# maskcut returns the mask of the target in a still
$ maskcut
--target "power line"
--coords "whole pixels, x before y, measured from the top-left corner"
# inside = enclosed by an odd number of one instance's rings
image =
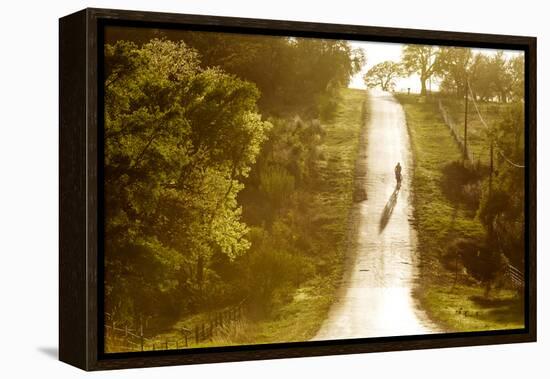
[[[468,89],[474,105],[474,107],[479,118],[485,128],[490,131],[490,128],[485,121],[482,116],[477,105],[477,103],[474,96],[470,85],[469,80],[467,80]],[[499,146],[497,141],[494,141],[497,151],[502,158],[509,164],[517,168],[525,168],[525,165],[522,165],[514,162],[505,156],[503,152],[501,147]]]

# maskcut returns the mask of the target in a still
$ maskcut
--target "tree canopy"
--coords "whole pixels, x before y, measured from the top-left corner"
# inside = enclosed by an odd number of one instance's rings
[[[176,290],[189,294],[200,290],[206,280],[203,262],[216,251],[235,259],[250,246],[246,238],[247,226],[240,221],[241,209],[237,203],[236,197],[257,156],[271,124],[262,120],[256,109],[259,93],[254,85],[223,72],[218,68],[201,69],[197,52],[180,43],[155,39],[141,47],[127,41],[106,46],[105,55],[105,216],[106,281],[108,296],[107,310],[117,312],[122,305],[151,311],[164,292]],[[127,299],[132,299],[143,304],[130,303]]]
[[[395,85],[395,79],[399,77],[404,75],[405,71],[402,65],[398,63],[391,61],[385,61],[372,67],[363,77],[365,84],[368,88],[380,87],[382,90],[387,91],[394,89]]]
[[[463,96],[468,89],[468,80],[475,68],[476,60],[475,60],[471,49],[458,47],[443,47],[439,50],[434,68],[434,73],[443,79],[441,85],[440,85],[443,91],[447,90],[453,92],[458,96]]]
[[[360,69],[364,56],[344,41],[190,32],[173,35],[154,30],[153,39],[137,31],[134,42],[109,37],[111,42],[105,45],[104,63],[105,89],[104,161],[105,173],[105,310],[117,320],[137,325],[142,318],[176,317],[202,311],[217,304],[230,304],[251,293],[259,294],[258,304],[270,304],[277,289],[298,284],[314,271],[315,259],[306,257],[314,248],[298,249],[295,244],[313,245],[312,237],[294,238],[297,229],[318,239],[334,238],[328,233],[311,231],[308,205],[312,197],[308,185],[315,177],[322,130],[318,117],[328,117],[332,106],[338,102],[339,90],[347,85],[351,75]]]
[[[434,67],[434,75],[441,79],[440,90],[445,93],[452,93],[461,98],[468,90],[468,82],[474,96],[485,101],[496,99],[500,102],[523,101],[524,93],[524,59],[522,55],[507,58],[503,52],[499,51],[491,55],[481,52],[474,53],[472,49],[459,47],[441,47],[437,55]]]
[[[198,51],[200,56],[200,67],[205,68],[219,67],[225,72],[233,74],[242,79],[254,83],[259,89],[258,107],[262,114],[279,117],[293,116],[297,114],[307,117],[329,116],[338,97],[338,89],[347,86],[352,75],[360,70],[365,60],[362,49],[354,50],[347,41],[340,40],[240,34],[159,29],[134,29],[130,34],[126,28],[111,28],[107,36],[109,41],[116,41],[117,38],[135,40],[138,46],[149,40],[160,36],[173,41],[184,41],[186,45]]]
[[[421,86],[421,94],[426,96],[427,90],[426,82],[431,78],[435,71],[438,48],[434,46],[426,45],[409,45],[404,46],[402,54],[402,64],[409,75],[415,73],[419,75]]]

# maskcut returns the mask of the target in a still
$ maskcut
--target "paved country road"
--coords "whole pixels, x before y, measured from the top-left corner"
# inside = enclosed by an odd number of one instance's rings
[[[417,305],[411,295],[417,270],[417,260],[415,256],[416,232],[410,221],[412,217],[411,191],[412,155],[404,112],[400,104],[390,93],[379,91],[370,91],[370,119],[366,132],[367,139],[366,154],[358,164],[366,164],[365,188],[367,199],[354,205],[353,214],[357,228],[351,244],[353,248],[349,255],[343,282],[328,316],[314,340],[322,340],[424,334],[437,332],[436,328]],[[402,186],[397,189],[394,171],[396,163],[401,161],[403,178]]]

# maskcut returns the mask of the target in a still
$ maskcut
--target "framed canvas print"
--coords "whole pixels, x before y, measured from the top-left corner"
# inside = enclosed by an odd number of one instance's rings
[[[88,370],[92,370],[536,341],[536,38],[525,37],[96,9],[85,9],[60,20],[60,360]]]

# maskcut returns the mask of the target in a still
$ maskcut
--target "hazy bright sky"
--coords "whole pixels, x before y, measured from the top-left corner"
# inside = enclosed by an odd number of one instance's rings
[[[367,62],[361,71],[352,78],[349,87],[362,89],[366,88],[362,77],[370,68],[379,63],[389,60],[397,62],[400,62],[403,44],[395,43],[363,42],[364,41],[349,41],[353,48],[359,48],[364,50],[367,60]],[[419,93],[421,88],[419,77],[415,74],[407,78],[400,78],[396,79],[396,91],[401,91],[406,92],[408,87],[413,92]],[[473,49],[474,52],[481,52],[488,55],[492,55],[496,53],[497,49]],[[505,55],[509,57],[524,53],[520,51],[509,51],[504,51]],[[432,79],[431,86],[432,90],[437,90],[438,84],[436,79]],[[430,83],[427,83],[428,89],[430,89]]]

